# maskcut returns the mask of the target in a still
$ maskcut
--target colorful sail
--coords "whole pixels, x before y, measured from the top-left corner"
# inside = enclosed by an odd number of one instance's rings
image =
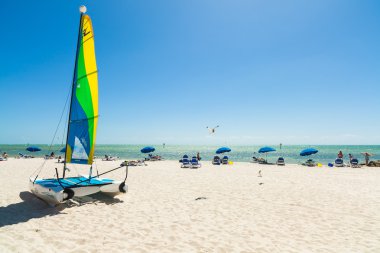
[[[95,54],[93,29],[91,20],[88,15],[81,15],[79,41],[76,63],[76,68],[74,72],[73,93],[72,91],[71,107],[69,119],[68,135],[66,149],[66,163],[92,164],[93,160],[96,137],[96,133],[98,116],[98,78]]]

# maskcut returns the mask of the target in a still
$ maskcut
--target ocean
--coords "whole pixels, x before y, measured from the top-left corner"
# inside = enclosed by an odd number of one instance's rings
[[[364,162],[364,157],[360,152],[366,152],[374,154],[369,160],[380,160],[380,145],[292,145],[283,145],[281,149],[278,145],[273,147],[278,151],[269,153],[267,155],[268,162],[275,162],[280,155],[285,158],[286,163],[291,163],[300,164],[310,157],[302,157],[299,154],[301,150],[312,147],[317,149],[319,153],[309,156],[321,164],[333,163],[339,151],[343,152],[345,162],[348,162],[348,154],[351,153],[354,157],[359,159],[359,162]],[[213,157],[218,146],[205,146],[199,145],[195,146],[185,145],[165,145],[165,148],[161,145],[155,145],[156,151],[153,153],[161,156],[167,160],[179,160],[185,154],[190,156],[194,156],[199,152],[203,161],[210,161]],[[148,156],[139,152],[145,145],[97,145],[95,153],[96,157],[102,157],[106,154],[119,157],[126,160],[137,159],[141,159]],[[51,149],[46,145],[34,145],[41,148],[43,151],[31,153],[26,150],[27,145],[6,145],[0,144],[0,153],[7,152],[10,157],[14,157],[20,153],[27,154],[31,154],[37,157],[42,157],[47,154],[49,154],[53,151],[56,155],[63,154],[58,151],[64,146],[60,145],[53,145]],[[265,157],[265,155],[257,153],[261,146],[256,146],[228,146],[233,150],[225,155],[228,155],[231,161],[248,162],[252,160],[252,156]]]

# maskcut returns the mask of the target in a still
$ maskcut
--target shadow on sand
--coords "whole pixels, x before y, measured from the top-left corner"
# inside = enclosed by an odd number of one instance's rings
[[[60,215],[67,214],[62,211],[67,208],[80,208],[80,206],[87,204],[95,204],[102,203],[107,205],[111,205],[124,202],[117,198],[111,198],[100,193],[80,198],[75,198],[75,204],[71,203],[65,204],[61,204],[57,206],[53,207],[48,205],[48,204],[31,193],[26,191],[21,192],[19,196],[22,202],[11,204],[4,207],[0,207],[0,228],[4,226],[17,224],[29,221],[31,219],[40,218],[48,216]]]

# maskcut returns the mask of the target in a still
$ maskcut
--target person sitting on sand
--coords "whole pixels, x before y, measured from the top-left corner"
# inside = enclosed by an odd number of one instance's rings
[[[5,151],[2,155],[3,158],[6,159],[8,158],[8,155]]]
[[[50,158],[54,158],[55,156],[54,152],[51,152],[50,157]]]
[[[339,151],[338,156],[338,158],[343,158],[343,154],[342,151]]]

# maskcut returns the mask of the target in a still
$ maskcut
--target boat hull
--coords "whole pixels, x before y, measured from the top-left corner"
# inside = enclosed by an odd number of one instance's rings
[[[31,192],[39,198],[45,201],[50,205],[55,205],[66,202],[69,199],[76,197],[81,197],[86,196],[100,192],[112,197],[121,194],[128,192],[128,186],[121,181],[113,181],[104,185],[92,185],[80,186],[73,188],[69,188],[65,190],[61,187],[57,187],[57,185],[51,184],[44,184],[44,180],[37,180],[35,183],[33,178],[30,178],[29,187]]]

